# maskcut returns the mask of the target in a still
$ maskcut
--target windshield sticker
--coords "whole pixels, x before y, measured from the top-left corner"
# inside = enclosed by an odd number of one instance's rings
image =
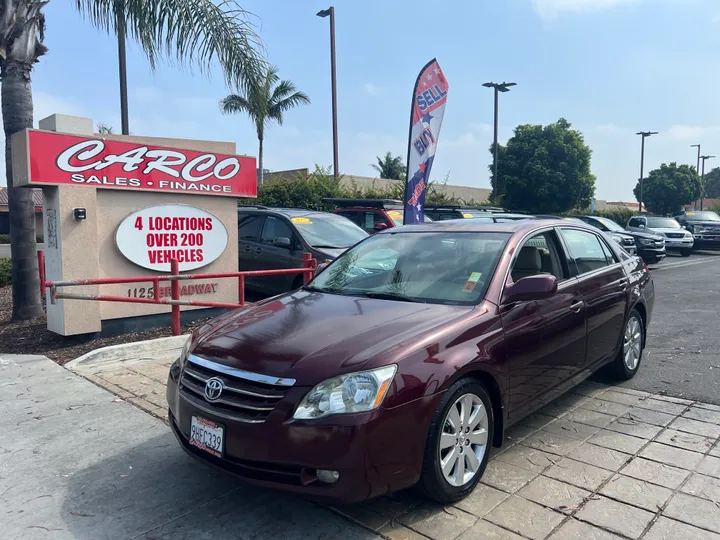
[[[479,272],[472,272],[462,290],[469,293],[473,291],[483,274]]]
[[[387,212],[388,215],[393,218],[401,218],[403,217],[401,213],[398,211],[392,210]]]
[[[295,224],[299,224],[308,225],[312,224],[312,221],[310,219],[303,217],[293,217],[295,218],[291,218],[291,222]]]
[[[469,213],[463,213],[463,217],[466,218],[473,218],[473,215]]]
[[[693,216],[696,214],[693,212],[686,212],[686,215],[689,216]]]

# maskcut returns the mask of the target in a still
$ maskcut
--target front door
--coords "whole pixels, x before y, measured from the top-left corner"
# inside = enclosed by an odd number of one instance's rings
[[[517,252],[507,283],[509,285],[525,277],[541,274],[553,274],[558,280],[558,289],[556,294],[544,300],[517,302],[501,306],[500,310],[507,347],[505,353],[508,369],[510,387],[508,407],[511,422],[524,416],[542,402],[550,400],[554,389],[581,371],[585,358],[586,330],[586,318],[581,286],[571,272],[555,230],[549,229],[526,240]]]
[[[592,232],[575,229],[561,228],[560,233],[571,257],[571,266],[581,286],[587,313],[587,326],[588,330],[586,360],[586,369],[591,370],[599,364],[614,357],[618,353],[629,299],[629,281],[623,266],[604,239]]]
[[[259,258],[262,248],[260,244],[259,239],[265,216],[257,214],[238,214],[238,271],[253,271],[261,269]],[[258,287],[258,283],[257,278],[247,278],[245,281],[246,286],[254,289]]]
[[[265,220],[260,237],[260,252],[258,258],[262,270],[270,270],[303,267],[303,252],[302,247],[293,229],[287,220],[278,216],[268,216]],[[261,291],[272,295],[286,292],[298,287],[302,284],[302,273],[277,276],[258,277],[259,287]]]

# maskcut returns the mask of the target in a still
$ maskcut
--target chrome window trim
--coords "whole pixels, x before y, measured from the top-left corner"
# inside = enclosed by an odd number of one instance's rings
[[[188,362],[204,368],[230,376],[258,383],[277,386],[290,387],[295,385],[296,380],[289,378],[280,378],[251,372],[217,363],[195,355],[191,353],[188,356]]]

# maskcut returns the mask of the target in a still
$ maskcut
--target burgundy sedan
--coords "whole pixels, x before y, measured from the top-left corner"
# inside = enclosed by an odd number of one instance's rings
[[[620,379],[631,379],[639,369],[654,300],[654,283],[645,265],[595,228],[565,220],[535,220],[488,224],[459,220],[389,229],[358,243],[322,270],[303,288],[224,315],[199,328],[170,372],[167,391],[170,424],[182,447],[191,455],[254,484],[282,489],[338,503],[359,501],[419,484],[430,497],[442,503],[458,500],[472,491],[485,471],[491,445],[500,446],[505,429],[605,366]]]

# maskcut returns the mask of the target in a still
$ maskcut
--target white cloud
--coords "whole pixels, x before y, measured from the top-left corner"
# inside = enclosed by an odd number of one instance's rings
[[[485,123],[472,123],[470,126],[473,131],[477,131],[483,133],[491,133],[493,130],[493,125]]]
[[[380,88],[373,84],[369,82],[364,84],[364,88],[365,92],[370,95],[378,95],[380,92]]]
[[[642,0],[531,0],[535,9],[542,18],[553,18],[565,13],[589,13],[598,12],[626,4],[634,3]]]
[[[707,135],[714,132],[720,131],[720,126],[699,126],[677,125],[672,125],[667,131],[667,135],[676,140],[681,140],[696,139]]]

